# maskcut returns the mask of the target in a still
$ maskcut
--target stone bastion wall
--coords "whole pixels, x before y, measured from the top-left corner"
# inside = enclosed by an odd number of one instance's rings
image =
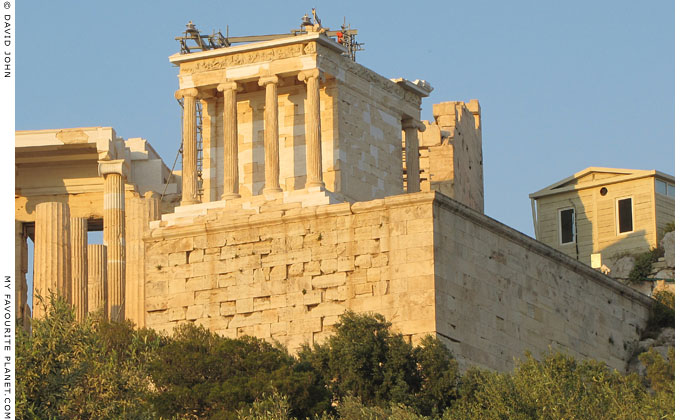
[[[303,344],[319,342],[331,334],[340,314],[347,310],[382,313],[393,324],[393,328],[415,344],[428,333],[444,340],[464,366],[477,365],[507,371],[526,349],[538,355],[552,346],[580,357],[594,357],[622,370],[628,350],[627,342],[637,339],[648,315],[650,300],[597,272],[453,200],[435,192],[420,192],[365,202],[323,205],[303,208],[300,203],[283,203],[280,198],[268,202],[259,196],[250,203],[225,202],[225,208],[209,208],[198,214],[153,223],[145,236],[145,326],[170,332],[178,322],[195,322],[227,337],[251,335],[282,343],[293,353]]]

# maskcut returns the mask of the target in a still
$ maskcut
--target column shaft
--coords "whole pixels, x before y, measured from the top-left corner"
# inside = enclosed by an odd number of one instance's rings
[[[15,318],[26,320],[30,315],[24,311],[27,309],[27,294],[28,288],[26,280],[26,276],[28,269],[28,248],[26,236],[24,229],[23,222],[15,220],[15,289],[16,309]]]
[[[278,80],[277,76],[273,76],[263,78],[259,80],[259,85],[265,85],[266,89],[266,93],[264,117],[264,137],[265,159],[265,182],[264,193],[275,193],[283,191],[279,185],[279,154],[278,131],[278,103],[277,86]]]
[[[419,154],[419,146],[418,133],[419,125],[416,121],[410,120],[403,121],[403,129],[405,137],[405,152],[407,175],[407,192],[410,193],[420,191],[420,177]]]
[[[34,277],[33,308],[34,318],[45,318],[51,292],[70,303],[71,297],[71,256],[69,208],[66,204],[55,202],[47,202],[36,205],[36,222],[35,235],[36,241],[34,251]],[[43,303],[39,301],[38,296],[42,297]]]
[[[177,98],[184,97],[183,126],[183,158],[182,181],[182,196],[181,205],[195,204],[199,202],[198,196],[197,161],[197,131],[196,108],[196,96],[199,94],[196,88],[179,90],[175,93]]]
[[[300,73],[297,77],[301,80],[306,80],[307,86],[306,129],[307,178],[306,187],[323,187],[322,156],[321,134],[320,113],[320,103],[319,82],[320,74],[318,68]]]
[[[107,317],[114,321],[124,321],[125,283],[125,248],[124,183],[122,175],[115,173],[109,173],[105,175],[104,199],[104,243],[107,247]]]
[[[239,173],[238,150],[237,104],[237,93],[238,87],[235,82],[232,82],[219,85],[218,90],[223,92],[224,96],[223,126],[224,168],[224,183],[222,199],[227,200],[239,197]]]
[[[88,312],[100,311],[104,316],[106,315],[107,291],[107,251],[105,245],[95,244],[90,244],[88,248],[87,266],[88,270]]]
[[[70,218],[72,274],[72,281],[71,285],[72,293],[72,297],[71,302],[74,308],[76,319],[80,321],[84,319],[88,312],[88,285],[87,254],[88,233],[87,218]]]

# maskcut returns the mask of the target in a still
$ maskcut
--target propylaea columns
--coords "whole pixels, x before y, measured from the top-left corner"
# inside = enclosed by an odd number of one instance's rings
[[[264,137],[265,159],[265,181],[264,194],[283,192],[279,185],[279,155],[278,132],[278,97],[277,92],[278,76],[267,76],[259,79],[258,86],[265,86],[266,90],[264,117]]]
[[[115,160],[111,161],[99,161],[99,173],[105,178],[104,185],[104,208],[103,241],[107,248],[107,317],[114,321],[123,321],[125,313],[125,281],[126,277],[125,232],[125,218],[124,173],[124,160]]]
[[[34,265],[33,318],[41,318],[45,317],[51,293],[70,303],[71,297],[71,259],[70,216],[69,208],[66,204],[57,202],[43,202],[36,206]],[[38,299],[40,295],[42,302]]]
[[[402,121],[402,127],[405,138],[405,152],[407,175],[407,193],[420,192],[420,174],[419,151],[418,131],[424,131],[425,127],[422,123],[414,119],[410,118]]]
[[[107,302],[107,250],[105,245],[95,244],[90,244],[87,249],[88,257],[88,311],[91,312],[100,311],[105,317],[106,313],[105,310]]]
[[[86,218],[74,218],[70,218],[71,246],[72,274],[71,291],[72,289],[72,297],[71,302],[74,308],[76,319],[80,321],[84,319],[88,312],[88,278],[87,261],[88,227]]]
[[[222,199],[227,200],[240,197],[239,190],[239,177],[238,144],[237,109],[237,94],[239,87],[236,82],[228,82],[218,85],[217,90],[223,93],[224,97],[223,126],[224,169],[224,182]]]
[[[182,180],[182,194],[181,205],[186,205],[199,203],[198,194],[198,181],[196,164],[197,158],[197,132],[196,109],[196,98],[199,93],[197,89],[193,88],[177,90],[174,96],[178,99],[184,98],[183,125],[183,157]]]
[[[307,178],[306,187],[324,187],[322,167],[322,149],[321,138],[320,105],[319,80],[321,76],[319,69],[314,69],[303,71],[298,74],[298,79],[307,83],[306,126],[306,143],[307,165]]]

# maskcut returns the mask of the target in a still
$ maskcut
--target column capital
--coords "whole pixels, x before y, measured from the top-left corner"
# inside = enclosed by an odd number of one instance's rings
[[[263,76],[259,78],[258,82],[259,86],[264,86],[268,84],[276,84],[280,81],[277,75],[271,75],[269,76]]]
[[[223,92],[227,90],[233,90],[238,91],[238,92],[243,90],[242,88],[237,82],[233,81],[227,81],[227,82],[219,84],[217,87],[218,92]]]
[[[177,99],[181,99],[184,97],[196,97],[200,94],[199,93],[198,89],[194,88],[188,88],[184,89],[180,89],[175,92],[175,98]]]
[[[99,175],[104,177],[109,174],[118,174],[122,176],[126,179],[129,178],[129,167],[124,159],[119,159],[117,160],[104,160],[98,161],[98,171]]]
[[[402,120],[402,129],[409,129],[416,128],[419,132],[423,132],[426,130],[426,126],[421,122],[413,118],[407,118]]]
[[[298,80],[307,82],[306,81],[311,78],[318,77],[322,82],[325,78],[325,74],[321,70],[317,68],[313,68],[313,69],[304,70],[299,72],[298,75]]]

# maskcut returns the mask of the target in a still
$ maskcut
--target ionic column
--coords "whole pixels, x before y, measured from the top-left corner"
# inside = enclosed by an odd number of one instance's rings
[[[235,82],[229,82],[218,85],[217,90],[224,93],[223,129],[224,163],[224,182],[222,199],[227,200],[240,197],[239,188],[238,138],[237,117],[237,100],[238,84]]]
[[[424,131],[425,127],[422,123],[410,118],[402,121],[402,126],[405,138],[405,151],[407,175],[407,193],[420,192],[420,175],[419,152],[419,148],[418,131]]]
[[[99,173],[105,177],[104,190],[104,227],[103,241],[107,248],[107,318],[114,321],[124,321],[125,285],[125,259],[125,218],[124,211],[125,207],[123,165],[125,160],[115,160],[113,161],[99,161]]]
[[[49,303],[50,292],[70,302],[71,298],[71,252],[69,207],[65,203],[51,202],[47,202],[36,205],[34,265],[33,318],[43,318],[46,314],[45,308]],[[38,296],[42,297],[44,304],[39,303]]]
[[[88,312],[100,311],[106,317],[107,289],[107,251],[105,245],[95,244],[90,244],[87,249],[88,283]]]
[[[196,165],[197,155],[197,134],[196,111],[196,99],[199,91],[195,88],[177,90],[174,96],[178,99],[184,98],[183,129],[183,158],[182,181],[182,196],[181,205],[186,205],[199,203]]]
[[[298,77],[299,81],[306,81],[307,87],[306,127],[307,178],[306,187],[324,187],[322,168],[321,129],[320,120],[320,101],[319,84],[320,72],[318,68],[299,72]]]
[[[259,86],[266,86],[266,93],[264,117],[264,137],[265,159],[265,182],[264,193],[275,193],[283,191],[279,185],[278,117],[278,97],[277,92],[278,76],[267,76],[259,79]]]
[[[72,292],[71,304],[74,306],[76,320],[80,321],[84,319],[88,312],[88,280],[87,259],[88,227],[86,218],[70,218],[72,276],[71,288]]]

